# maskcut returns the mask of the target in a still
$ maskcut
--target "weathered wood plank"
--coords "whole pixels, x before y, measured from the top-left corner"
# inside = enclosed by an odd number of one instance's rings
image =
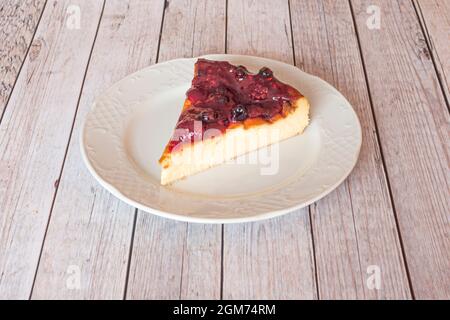
[[[426,33],[424,35],[430,45],[431,53],[434,59],[438,74],[441,80],[442,86],[447,99],[447,104],[450,99],[450,17],[450,2],[445,0],[414,0],[414,3],[418,12],[421,22]]]
[[[155,217],[149,214],[139,212],[137,219],[131,259],[130,264],[130,272],[128,282],[127,294],[126,299],[179,299],[181,295],[181,282],[183,270],[183,260],[187,230],[187,224],[166,219]]]
[[[95,97],[109,86],[127,75],[153,63],[156,58],[164,1],[160,0],[128,0],[107,0],[85,81],[66,161],[55,202],[37,275],[32,298],[37,299],[48,298],[69,299],[123,299],[126,281],[129,253],[134,223],[135,209],[118,200],[98,184],[83,165],[79,144],[81,125]],[[80,287],[67,286],[66,282],[75,277],[71,269],[75,267],[80,271]]]
[[[311,207],[319,292],[320,299],[397,299],[410,298],[410,292],[393,210],[391,204],[378,143],[360,54],[349,3],[345,1],[324,0],[316,1],[300,1],[292,0],[291,4],[294,44],[297,65],[305,71],[318,76],[328,81],[344,94],[354,107],[361,122],[364,140],[358,163],[350,177],[334,192]],[[369,275],[366,270],[372,266],[377,266],[381,271],[381,286],[379,290],[369,289],[367,282]]]
[[[221,227],[217,225],[207,225],[191,224],[175,222],[157,217],[144,212],[138,212],[130,270],[127,298],[194,299],[220,299],[221,247]],[[168,6],[165,13],[160,50],[159,62],[175,58],[197,56],[202,54],[223,52],[225,44],[225,1],[177,0],[168,1]]]
[[[83,79],[102,10],[103,1],[55,1],[45,9],[38,29],[17,81],[0,127],[0,216],[0,298],[28,298],[32,285],[55,191],[55,182],[59,177]],[[82,31],[68,28],[66,24],[67,6],[77,4],[83,15]]]
[[[262,222],[224,226],[224,244],[223,295],[224,299],[311,299],[316,298],[314,261],[309,217],[308,210],[304,209],[282,217]]]
[[[45,0],[26,0],[22,1],[12,0],[4,0],[0,5],[0,100],[0,119],[15,83],[26,54],[29,49],[32,40],[40,18],[45,5]]]
[[[450,298],[450,240],[448,236],[449,228],[450,199],[449,195],[450,175],[449,165],[450,131],[448,130],[450,118],[431,58],[426,45],[412,1],[352,0],[363,55],[384,158],[390,184],[414,293],[417,298]],[[365,12],[370,5],[377,5],[381,10],[381,20],[380,29],[369,30],[366,23],[369,15]]]
[[[289,215],[263,222],[224,226],[223,297],[227,299],[293,299],[300,298],[309,299],[316,298],[315,269],[308,209],[303,209]],[[283,61],[293,64],[293,54],[290,27],[289,9],[287,0],[275,3],[269,0],[259,1],[250,1],[228,0],[228,13],[227,48],[229,53],[258,55]]]
[[[220,299],[221,279],[221,259],[222,229],[220,225],[206,225],[188,224],[185,248],[183,256],[182,280],[180,298],[183,299]]]

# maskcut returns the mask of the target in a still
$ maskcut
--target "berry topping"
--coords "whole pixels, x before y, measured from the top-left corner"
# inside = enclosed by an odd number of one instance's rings
[[[266,87],[258,83],[255,83],[249,87],[251,90],[250,95],[251,99],[258,100],[264,100],[267,98],[269,89]]]
[[[188,99],[190,100],[192,104],[194,104],[205,99],[206,98],[205,95],[202,91],[202,90],[194,88],[192,88],[188,90],[187,95]]]
[[[229,102],[229,98],[228,97],[223,95],[220,95],[216,97],[216,101],[220,104],[225,104]]]
[[[244,66],[235,66],[225,61],[212,61],[200,58],[196,64],[196,75],[192,81],[192,85],[187,94],[188,103],[180,116],[176,128],[182,129],[182,133],[177,141],[201,137],[205,131],[212,128],[225,132],[231,123],[241,122],[250,119],[260,119],[270,122],[278,115],[286,116],[294,107],[290,104],[301,96],[299,92],[287,85],[277,80],[269,68],[261,68],[257,74],[250,73]],[[200,127],[195,126],[200,122]]]
[[[229,101],[229,100],[228,96],[218,93],[211,93],[208,98],[209,101],[215,103],[222,105],[228,103]]]
[[[215,93],[221,95],[225,95],[229,94],[229,92],[224,86],[220,86],[215,89]]]

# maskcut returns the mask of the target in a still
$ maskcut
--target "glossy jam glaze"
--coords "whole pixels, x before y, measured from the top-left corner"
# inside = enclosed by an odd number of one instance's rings
[[[166,151],[170,152],[177,143],[190,141],[197,136],[200,140],[206,130],[214,129],[223,133],[226,129],[239,124],[249,125],[273,121],[288,114],[292,108],[292,103],[303,96],[297,90],[275,78],[272,71],[268,68],[263,68],[256,74],[252,74],[243,66],[235,66],[225,61],[215,61],[199,58],[195,65],[195,71],[191,88],[187,91],[185,104],[176,126],[176,133],[167,147]]]

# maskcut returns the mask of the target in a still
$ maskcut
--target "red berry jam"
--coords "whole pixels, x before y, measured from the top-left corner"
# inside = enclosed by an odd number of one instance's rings
[[[265,122],[270,122],[280,116],[285,116],[287,111],[291,108],[293,102],[301,97],[300,93],[290,86],[281,82],[274,77],[272,70],[266,67],[262,68],[257,74],[252,74],[243,66],[235,66],[225,61],[213,61],[205,59],[198,59],[195,66],[195,75],[192,81],[192,86],[187,92],[187,101],[175,129],[186,129],[184,133],[173,138],[168,146],[169,152],[181,141],[189,141],[193,138],[201,137],[206,130],[216,129],[223,133],[230,126],[241,123],[250,123],[258,119]]]

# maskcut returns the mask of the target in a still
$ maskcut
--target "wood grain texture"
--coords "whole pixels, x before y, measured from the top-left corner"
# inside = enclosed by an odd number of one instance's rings
[[[15,83],[26,54],[29,49],[30,45],[46,2],[45,0],[4,0],[0,5],[0,104],[0,119]]]
[[[221,281],[221,259],[222,229],[220,225],[208,225],[188,224],[183,257],[181,287],[180,299],[220,299]]]
[[[183,260],[187,230],[187,224],[153,216],[149,214],[139,212],[137,217],[135,233],[132,252],[127,292],[126,299],[180,299],[181,293],[181,282],[183,270]]]
[[[438,298],[442,299],[450,297],[450,254],[449,223],[450,201],[449,193],[450,175],[449,165],[450,135],[449,126],[450,118],[431,58],[426,45],[412,2],[408,1],[360,0],[352,0],[362,51],[382,148],[409,270],[414,293],[417,298],[425,299]],[[378,5],[381,9],[381,29],[368,30],[366,23],[368,16],[366,10],[369,5]]]
[[[166,6],[159,58],[160,62],[172,59],[186,57],[193,57],[206,54],[223,53],[225,44],[225,0],[220,0],[216,1],[210,0],[203,1],[199,0],[168,0]]]
[[[96,96],[120,79],[155,62],[163,9],[163,0],[129,0],[107,0],[85,81],[66,161],[59,186],[36,279],[32,298],[37,299],[49,298],[70,299],[122,299],[125,291],[129,253],[134,223],[135,209],[120,201],[98,184],[85,167],[82,160],[79,144],[81,126]],[[71,266],[79,267],[80,274],[80,288],[65,285],[74,276],[68,272]]]
[[[450,2],[445,0],[413,0],[422,23],[425,33],[424,35],[428,41],[438,74],[441,80],[442,86],[447,99],[447,104],[450,99],[450,17]]]
[[[282,217],[264,222],[224,226],[223,295],[224,299],[316,299],[315,269],[309,217],[307,208]],[[228,53],[256,55],[293,63],[293,55],[290,26],[288,1],[280,1],[275,6],[273,1],[250,1],[228,0],[228,16],[227,45]]]
[[[317,298],[316,291],[314,261],[308,209],[303,209],[285,216],[264,222],[250,223],[224,226],[224,240],[223,299],[310,299]]]
[[[312,206],[312,220],[316,257],[319,293],[320,299],[403,299],[411,297],[394,215],[384,172],[361,59],[349,4],[347,1],[322,0],[318,1],[306,1],[290,0],[295,52],[297,65],[307,72],[319,76],[335,86],[352,104],[360,120],[363,132],[363,142],[358,163],[349,178],[335,191]],[[367,269],[374,265],[381,269],[381,290],[370,290],[366,283],[369,276]]]
[[[217,225],[205,225],[181,223],[157,217],[147,213],[139,211],[136,225],[127,294],[127,298],[134,299],[140,298],[149,299],[220,299],[221,248],[221,227]],[[224,51],[225,41],[225,1],[181,0],[169,1],[165,12],[160,49],[159,62],[180,57],[189,57],[209,53],[219,53]]]
[[[44,5],[44,0],[4,1],[0,5],[0,114],[4,113],[0,128],[0,298],[39,299],[114,299],[129,298],[218,299],[341,298],[390,299],[395,298],[450,299],[450,214],[449,181],[450,119],[444,95],[449,95],[449,4],[444,0],[351,0],[347,1],[257,0],[168,0],[53,0]],[[337,190],[309,208],[269,221],[225,226],[190,224],[164,219],[136,210],[115,198],[98,184],[82,163],[79,145],[81,125],[95,97],[113,83],[127,75],[157,61],[159,51],[159,61],[225,51],[226,45],[229,53],[251,54],[286,61],[325,79],[337,87],[352,103],[361,121],[363,132],[363,144],[359,161],[353,173]],[[381,29],[369,30],[366,24],[370,4],[381,7]],[[368,266],[379,266],[381,273],[381,290],[368,290]],[[68,10],[71,4],[81,8],[81,29],[67,28]],[[355,15],[356,31],[353,24],[352,11]]]
[[[46,7],[31,47],[21,71],[0,126],[0,213],[0,298],[28,298],[31,290],[55,190],[55,182],[59,177],[83,79],[98,24],[103,1],[57,1]],[[71,4],[78,4],[85,18],[82,32],[68,28],[66,24],[66,8]]]

